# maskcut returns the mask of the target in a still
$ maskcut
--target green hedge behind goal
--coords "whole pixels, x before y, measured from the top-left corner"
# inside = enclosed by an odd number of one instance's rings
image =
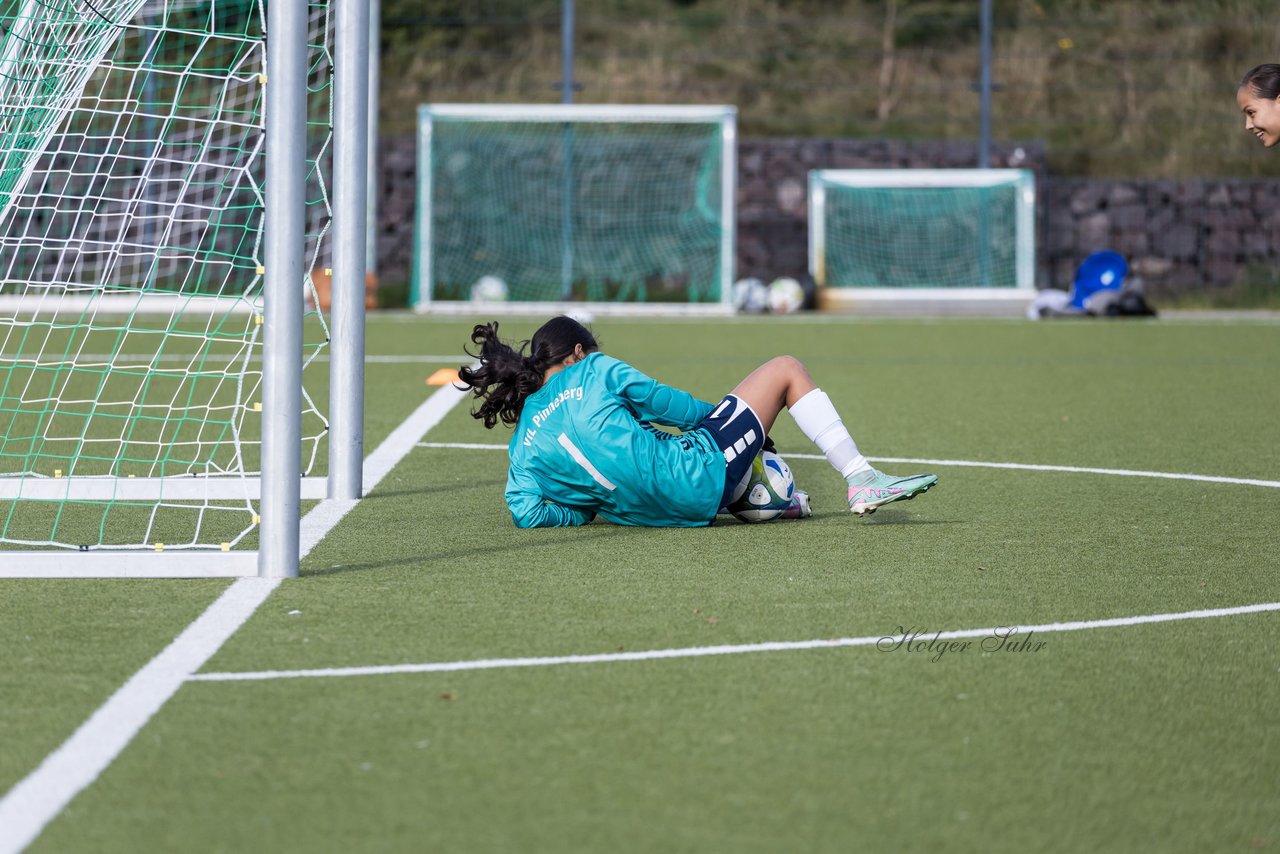
[[[735,110],[731,107],[674,107],[571,105],[431,105],[420,108],[418,214],[412,301],[420,309],[479,296],[519,302],[663,303],[727,305],[733,273],[735,154]],[[472,294],[477,283],[488,279],[488,293]]]
[[[890,295],[919,291],[943,298],[985,291],[1027,293],[1035,288],[1035,194],[1033,173],[1024,169],[897,169],[893,170],[816,170],[809,173],[810,269],[816,283],[827,288]]]

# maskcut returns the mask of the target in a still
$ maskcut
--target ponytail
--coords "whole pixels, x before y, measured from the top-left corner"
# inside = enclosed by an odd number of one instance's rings
[[[522,341],[517,349],[499,339],[497,322],[475,325],[471,335],[471,342],[480,348],[474,353],[464,347],[468,355],[479,360],[479,366],[459,368],[459,379],[462,385],[471,391],[479,402],[470,413],[490,430],[499,422],[512,427],[518,422],[526,398],[540,389],[549,368],[564,361],[581,344],[586,353],[598,350],[596,340],[586,328],[571,318],[560,316],[545,323],[534,335],[531,341]]]
[[[524,399],[541,387],[545,368],[539,366],[534,358],[523,354],[525,341],[518,351],[498,338],[498,322],[475,325],[471,335],[471,342],[479,346],[479,351],[474,353],[464,347],[467,354],[479,360],[479,367],[460,367],[459,380],[472,391],[479,402],[470,414],[482,422],[487,429],[492,429],[500,421],[508,426],[518,422]]]

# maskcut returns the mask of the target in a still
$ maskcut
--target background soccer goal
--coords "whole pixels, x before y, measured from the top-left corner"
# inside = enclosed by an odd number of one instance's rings
[[[828,303],[866,299],[1027,299],[1035,288],[1035,189],[1033,172],[1013,169],[901,169],[893,170],[811,170],[809,180],[810,271]]]
[[[659,305],[683,311],[728,310],[734,263],[734,191],[736,179],[736,111],[731,107],[588,105],[428,105],[419,110],[418,200],[412,301],[419,310],[442,310],[470,299],[504,299],[512,303],[535,303],[544,312],[548,303],[575,302],[634,311]]]
[[[271,383],[301,391],[283,403],[290,432],[296,422],[302,448],[283,451],[314,472],[328,425],[296,365],[320,359],[330,338],[324,317],[313,311],[303,325],[301,299],[308,268],[329,264],[332,56],[330,0],[272,10],[275,92],[268,88],[267,8],[256,0],[22,0],[4,5],[0,19],[0,244],[0,544],[0,573],[23,574],[43,566],[52,574],[254,574],[259,531],[264,406],[271,409]],[[272,242],[264,205],[272,180],[267,169],[269,92],[298,107],[296,163],[299,233],[295,249],[286,225]],[[285,335],[291,352],[263,360],[273,321],[294,324],[303,337]],[[275,304],[264,305],[272,274],[290,279]]]

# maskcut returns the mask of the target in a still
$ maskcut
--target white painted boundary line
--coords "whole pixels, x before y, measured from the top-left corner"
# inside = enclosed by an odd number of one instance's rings
[[[663,649],[645,651],[541,657],[467,660],[447,662],[285,671],[237,672],[210,672],[191,676],[190,681],[218,682],[387,675],[446,672],[641,661],[868,646],[883,643],[892,648],[916,635],[893,634],[843,638]],[[999,637],[996,633],[1015,629],[1019,640],[1032,635],[1109,628],[1280,611],[1280,602],[1261,604],[1184,612],[1024,626],[1015,624],[975,629],[919,633],[926,641],[935,639],[943,641],[971,638]]]
[[[16,854],[28,846],[79,792],[94,782],[157,711],[246,621],[280,583],[280,579],[243,578],[234,581],[204,613],[108,699],[74,734],[0,800],[0,854]],[[434,425],[438,424],[466,394],[446,385],[424,403],[364,460],[363,494],[368,494]],[[358,502],[325,500],[300,521],[300,557],[305,557]]]
[[[1119,469],[971,461],[949,460],[930,460],[907,458],[869,458],[877,462],[930,465],[952,467],[969,467],[1109,475],[1113,476],[1142,477],[1254,486],[1280,489],[1280,481],[1191,474]],[[811,459],[824,459],[815,455],[792,455],[800,458]]]
[[[948,467],[966,467],[1093,474],[1117,476],[1142,477],[1254,486],[1270,488],[1280,488],[1280,481],[1151,471],[997,462],[885,457],[867,457],[870,462]],[[491,444],[443,443],[420,442],[417,447],[474,450],[507,450],[507,445]],[[787,459],[826,460],[823,456],[815,454],[787,454]]]

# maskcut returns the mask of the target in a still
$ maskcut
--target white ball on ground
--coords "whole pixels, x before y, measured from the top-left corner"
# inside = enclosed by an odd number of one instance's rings
[[[473,284],[470,293],[471,302],[505,302],[508,297],[508,287],[502,279],[493,275],[484,275]]]
[[[738,280],[733,286],[733,302],[736,309],[739,313],[756,314],[762,313],[768,308],[768,291],[761,279],[751,277]]]
[[[803,305],[805,298],[804,289],[796,279],[789,277],[782,277],[775,279],[768,287],[768,304],[770,312],[776,314],[788,314],[799,310]]]
[[[789,467],[779,455],[770,451],[762,451],[753,461],[752,466],[734,489],[727,509],[736,518],[744,522],[763,522],[779,518],[789,505],[795,490],[794,477]]]

